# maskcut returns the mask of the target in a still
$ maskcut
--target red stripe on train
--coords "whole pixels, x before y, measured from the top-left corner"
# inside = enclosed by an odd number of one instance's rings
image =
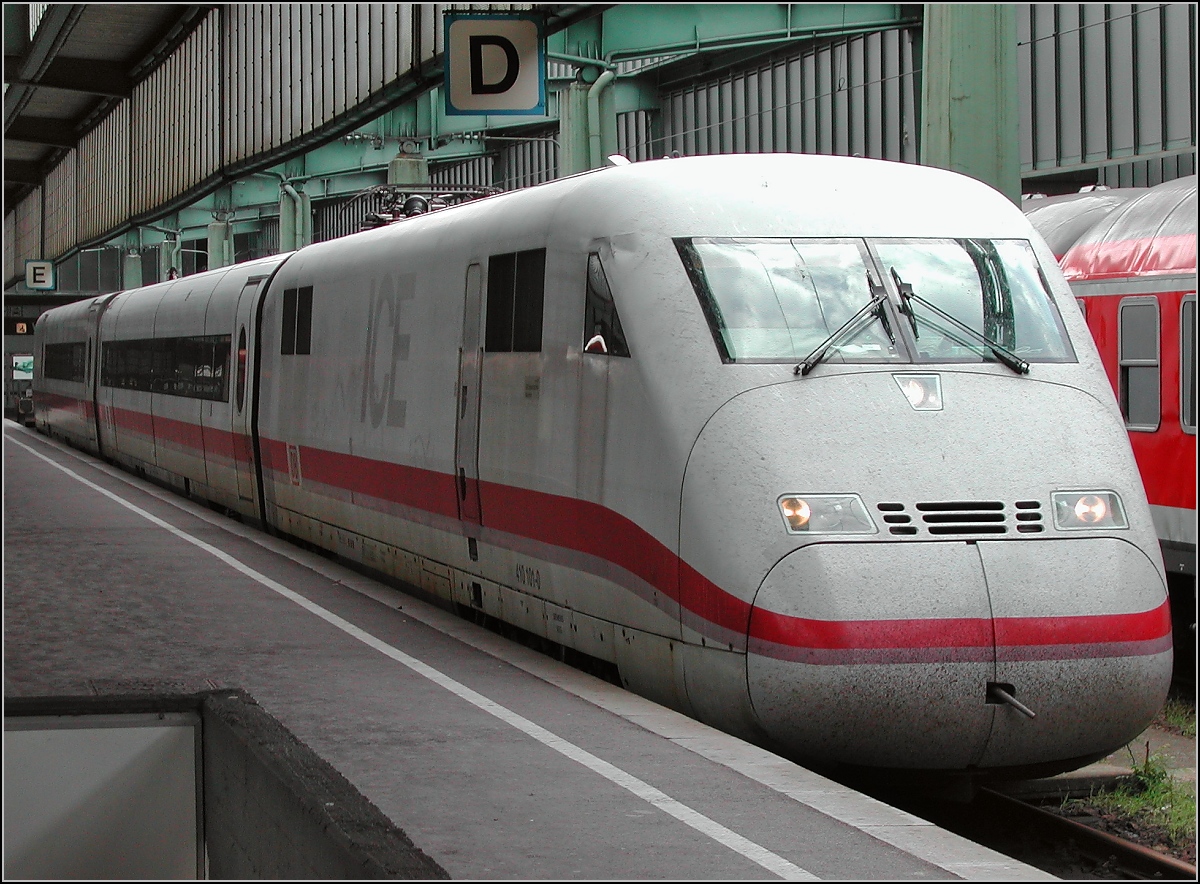
[[[601,559],[633,573],[707,622],[740,635],[748,634],[754,647],[780,646],[807,652],[841,652],[930,651],[959,648],[971,658],[994,645],[1003,648],[1152,643],[1171,633],[1168,603],[1144,613],[1042,618],[963,618],[838,621],[812,620],[756,609],[751,623],[751,605],[709,581],[634,522],[596,503],[483,481],[480,485],[487,527]],[[303,479],[454,519],[458,517],[455,477],[443,473],[300,445],[300,460]],[[198,427],[178,420],[159,418],[124,409],[114,409],[124,428],[152,435],[156,428],[178,441],[196,440]],[[261,445],[265,469],[288,473],[287,444],[264,438]]]
[[[993,642],[1000,647],[1105,645],[1151,642],[1158,651],[1158,640],[1171,633],[1168,604],[1145,613],[1039,618],[955,619],[852,621],[815,621],[756,609],[751,625],[751,605],[709,581],[632,521],[595,503],[483,481],[480,485],[487,527],[608,561],[639,577],[705,621],[755,641],[801,648],[838,650],[930,649],[935,648],[991,649]],[[451,518],[457,518],[455,479],[450,475],[300,446],[303,478]],[[264,463],[285,474],[288,469],[285,444],[263,440]]]
[[[817,650],[878,650],[905,649],[990,648],[994,643],[999,648],[1067,646],[1155,642],[1171,633],[1169,602],[1165,601],[1157,608],[1142,613],[1024,618],[966,618],[824,621],[788,616],[759,609],[754,612],[750,640]]]
[[[159,415],[152,416],[135,410],[115,407],[108,407],[109,421],[119,431],[143,437],[147,441],[164,442],[202,459],[207,454],[248,465],[253,461],[251,439],[248,435],[221,428],[199,425]]]

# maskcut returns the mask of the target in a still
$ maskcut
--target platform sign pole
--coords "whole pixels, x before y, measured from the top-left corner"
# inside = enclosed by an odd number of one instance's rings
[[[541,16],[528,13],[445,13],[444,18],[444,51],[446,115],[518,115],[537,116],[545,114],[545,59],[544,24]]]

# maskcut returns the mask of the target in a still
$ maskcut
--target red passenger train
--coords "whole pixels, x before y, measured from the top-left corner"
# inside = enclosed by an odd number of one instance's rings
[[[1177,646],[1176,663],[1194,663],[1196,547],[1196,389],[1197,193],[1196,176],[1188,176],[1150,188],[1101,191],[1028,202],[1025,213],[1051,246],[1082,309],[1119,402],[1151,508],[1170,584]]]

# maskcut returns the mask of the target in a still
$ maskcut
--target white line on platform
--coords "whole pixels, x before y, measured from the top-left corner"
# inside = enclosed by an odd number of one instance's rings
[[[558,752],[595,772],[694,829],[786,880],[820,880],[818,877],[674,799],[652,786],[458,682],[436,669],[398,650],[353,624],[252,568],[225,552],[197,538],[127,501],[10,436],[9,441],[150,522],[208,553],[243,574],[314,614],[342,631]]]

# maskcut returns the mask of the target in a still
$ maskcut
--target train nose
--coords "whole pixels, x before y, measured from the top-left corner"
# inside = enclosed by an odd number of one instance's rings
[[[1170,621],[1163,584],[1154,565],[1134,545],[1105,537],[1075,540],[876,543],[815,543],[790,553],[773,568],[757,593],[749,619],[747,671],[754,712],[768,735],[798,754],[828,761],[917,769],[998,769],[1034,765],[1071,769],[1118,748],[1137,735],[1154,716],[1166,695],[1171,673]],[[1079,579],[1081,561],[1090,562],[1093,572],[1118,575],[1111,587],[1090,585]],[[1045,544],[1059,545],[1050,556]]]

